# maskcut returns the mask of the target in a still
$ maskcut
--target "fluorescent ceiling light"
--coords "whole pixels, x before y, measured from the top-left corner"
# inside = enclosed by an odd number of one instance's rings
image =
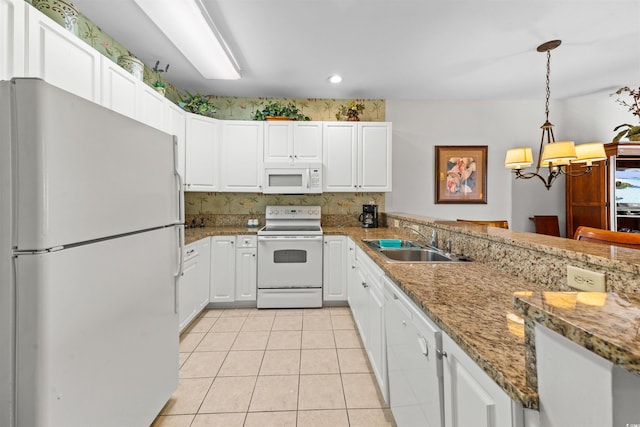
[[[237,64],[228,47],[220,35],[210,17],[199,0],[133,0],[206,79],[240,79]]]

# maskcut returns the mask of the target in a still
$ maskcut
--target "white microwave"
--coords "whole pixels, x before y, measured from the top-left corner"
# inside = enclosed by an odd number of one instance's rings
[[[265,172],[263,184],[263,193],[270,194],[314,194],[322,192],[322,170],[323,168],[321,163],[299,163],[292,165],[285,163],[271,163],[265,165]]]

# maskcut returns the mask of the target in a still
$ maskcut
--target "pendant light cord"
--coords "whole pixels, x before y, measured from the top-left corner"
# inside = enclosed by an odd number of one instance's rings
[[[548,122],[549,118],[549,110],[550,88],[550,59],[551,55],[550,50],[547,50],[547,56],[546,77],[546,101],[545,108],[546,122]]]

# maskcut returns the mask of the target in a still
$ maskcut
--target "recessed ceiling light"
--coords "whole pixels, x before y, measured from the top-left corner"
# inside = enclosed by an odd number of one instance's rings
[[[341,76],[336,74],[329,77],[328,81],[334,84],[340,83],[342,81],[342,77]]]

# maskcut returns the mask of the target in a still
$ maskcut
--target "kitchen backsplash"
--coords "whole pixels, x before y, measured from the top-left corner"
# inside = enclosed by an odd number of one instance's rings
[[[374,203],[378,205],[379,212],[384,212],[385,193],[325,193],[314,195],[287,195],[252,193],[229,193],[185,192],[185,219],[188,225],[194,218],[198,225],[203,218],[206,226],[243,226],[248,219],[258,218],[262,226],[264,222],[264,213],[267,205],[320,205],[322,212],[322,224],[327,225],[338,225],[353,226],[358,224],[357,219],[362,210],[362,204]]]

